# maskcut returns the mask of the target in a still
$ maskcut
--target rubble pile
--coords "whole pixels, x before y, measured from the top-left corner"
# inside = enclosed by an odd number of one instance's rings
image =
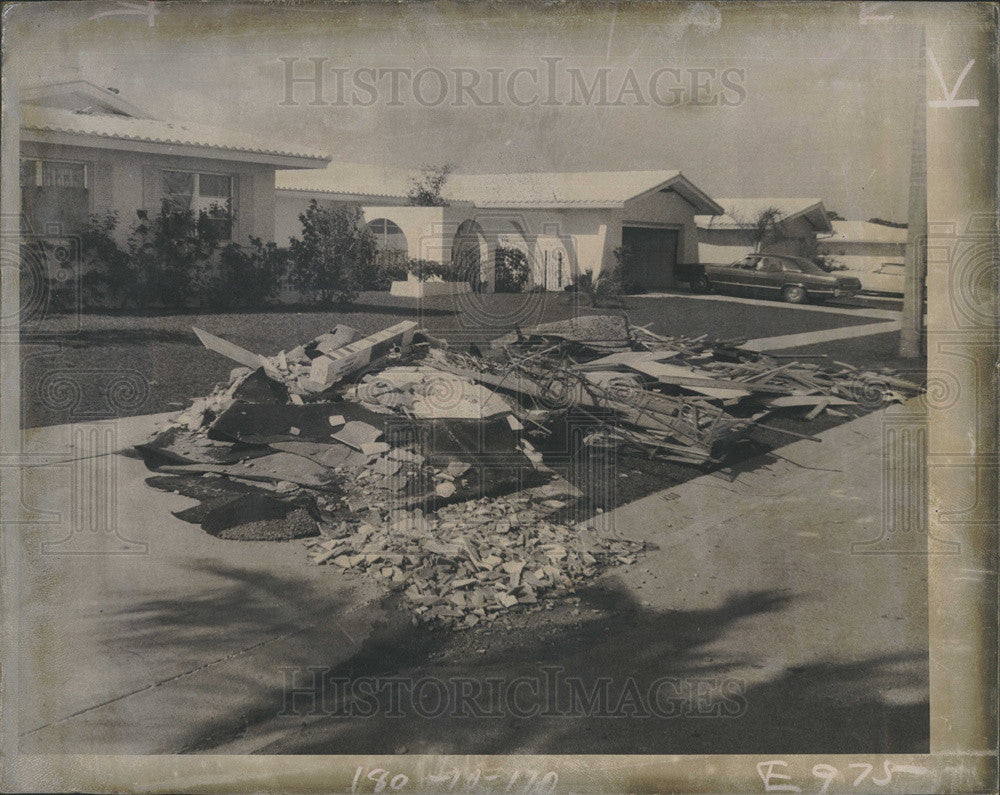
[[[830,360],[802,361],[757,353],[741,347],[743,341],[661,336],[629,322],[627,316],[592,316],[511,332],[484,349],[457,350],[406,321],[364,338],[347,325],[271,357],[259,355],[200,329],[193,330],[205,346],[238,363],[226,382],[176,416],[137,450],[156,474],[146,483],[198,499],[200,504],[176,514],[221,538],[271,540],[308,537],[310,561],[375,577],[401,592],[421,621],[471,627],[500,613],[569,590],[607,565],[632,563],[643,547],[597,531],[594,524],[566,520],[568,502],[584,505],[584,520],[599,508],[547,466],[540,451],[562,427],[583,425],[582,446],[569,450],[573,455],[598,457],[607,448],[627,447],[652,457],[701,466],[721,464],[756,427],[817,438],[762,423],[769,415],[791,413],[805,420],[847,408],[870,408],[917,394],[922,388],[889,371],[864,371]]]
[[[549,515],[565,506],[565,501],[545,497],[544,490],[519,493],[492,500],[484,498],[445,507],[432,514],[403,511],[391,513],[389,521],[378,524],[365,522],[353,527],[344,521],[336,538],[311,541],[310,561],[369,574],[402,593],[419,621],[468,627],[495,619],[500,613],[517,605],[537,606],[541,596],[571,593],[577,584],[595,575],[602,566],[634,563],[644,545],[626,539],[602,537],[587,527],[574,527],[550,520]]]

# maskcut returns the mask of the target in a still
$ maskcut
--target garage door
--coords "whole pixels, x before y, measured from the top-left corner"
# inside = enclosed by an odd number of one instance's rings
[[[644,289],[651,290],[667,288],[673,284],[673,271],[677,260],[678,230],[627,226],[622,228],[622,244],[631,253],[636,281]]]

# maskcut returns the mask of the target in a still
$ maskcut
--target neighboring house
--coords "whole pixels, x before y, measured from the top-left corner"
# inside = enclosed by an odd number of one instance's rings
[[[902,294],[903,290],[907,229],[894,227],[862,221],[832,221],[833,233],[819,239],[819,252],[834,258],[834,262],[845,267],[860,279],[864,290],[873,292]]]
[[[715,215],[699,215],[696,220],[698,228],[700,261],[709,263],[728,264],[737,261],[755,250],[753,235],[755,225],[764,212],[773,208],[779,212],[782,241],[766,248],[769,252],[811,257],[815,253],[819,236],[833,232],[827,212],[820,198],[762,198],[726,198],[717,200],[724,209],[724,213]]]
[[[493,261],[497,246],[518,248],[526,254],[531,267],[531,286],[547,290],[565,289],[579,273],[590,271],[595,276],[616,262],[615,250],[624,245],[630,250],[640,283],[649,290],[673,286],[675,265],[698,262],[698,242],[695,216],[699,213],[721,213],[723,209],[678,171],[640,171],[492,174],[451,174],[443,188],[444,207],[410,206],[406,193],[419,173],[353,164],[332,164],[321,172],[277,172],[276,238],[281,245],[302,230],[298,218],[312,199],[332,204],[358,203],[383,246],[408,252],[409,256],[446,263],[457,261],[478,262],[473,285],[488,292],[494,288]]]
[[[70,235],[92,214],[116,213],[119,220],[117,235],[123,240],[137,220],[137,211],[158,212],[165,198],[173,207],[197,210],[222,207],[224,229],[231,239],[244,244],[250,235],[271,241],[274,237],[274,176],[276,170],[325,168],[330,159],[326,154],[285,143],[264,141],[238,131],[158,119],[120,97],[117,93],[80,79],[44,85],[22,92],[21,105],[20,178],[24,232],[37,235]]]

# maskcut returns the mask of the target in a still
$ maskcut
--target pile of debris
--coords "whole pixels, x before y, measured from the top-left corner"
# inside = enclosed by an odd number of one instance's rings
[[[663,337],[629,323],[627,317],[594,316],[512,332],[485,349],[456,350],[406,321],[364,338],[343,325],[305,344],[266,358],[197,328],[195,332],[206,347],[238,362],[227,383],[195,402],[138,449],[155,474],[147,483],[199,499],[200,504],[177,514],[219,537],[266,540],[307,537],[312,562],[374,576],[402,593],[422,620],[470,626],[519,605],[536,605],[540,597],[567,592],[606,565],[631,563],[642,547],[555,514],[586,495],[547,466],[539,449],[564,426],[585,427],[577,455],[601,457],[608,448],[631,448],[650,456],[699,466],[720,464],[769,414],[795,412],[806,419],[846,407],[900,400],[922,389],[890,372],[864,372],[839,362],[786,361],[740,348],[741,341]]]
[[[595,575],[601,566],[633,563],[644,545],[623,539],[603,537],[587,527],[574,527],[549,520],[548,515],[566,505],[564,501],[546,497],[544,487],[493,499],[484,498],[443,507],[434,514],[403,511],[391,513],[389,521],[376,524],[364,522],[355,527],[344,521],[333,539],[312,541],[311,560],[316,564],[330,563],[346,570],[360,571],[379,578],[402,593],[420,620],[471,627],[517,605],[537,605],[542,595],[571,592],[578,583]]]

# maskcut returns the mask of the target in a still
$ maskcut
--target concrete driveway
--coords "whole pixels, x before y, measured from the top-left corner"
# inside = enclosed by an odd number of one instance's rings
[[[658,546],[632,566],[617,567],[555,609],[513,617],[489,630],[449,634],[420,631],[370,581],[306,563],[302,544],[221,541],[169,515],[193,501],[145,487],[142,462],[110,453],[146,437],[153,417],[97,424],[109,434],[102,443],[65,425],[26,433],[28,470],[21,488],[35,523],[21,528],[18,553],[18,668],[11,683],[21,753],[173,753],[187,751],[300,753],[431,752],[471,753],[564,752],[917,751],[927,746],[927,560],[922,555],[861,555],[853,544],[878,538],[882,528],[883,410],[825,432],[822,443],[799,441],[731,472],[704,476],[615,510],[614,531]],[[545,667],[558,666],[587,680],[607,677],[613,684],[668,676],[697,689],[704,680],[732,682],[743,708],[725,720],[560,716],[425,719],[414,715],[349,719],[328,714],[281,715],[290,684],[306,694],[326,677],[538,677]]]

